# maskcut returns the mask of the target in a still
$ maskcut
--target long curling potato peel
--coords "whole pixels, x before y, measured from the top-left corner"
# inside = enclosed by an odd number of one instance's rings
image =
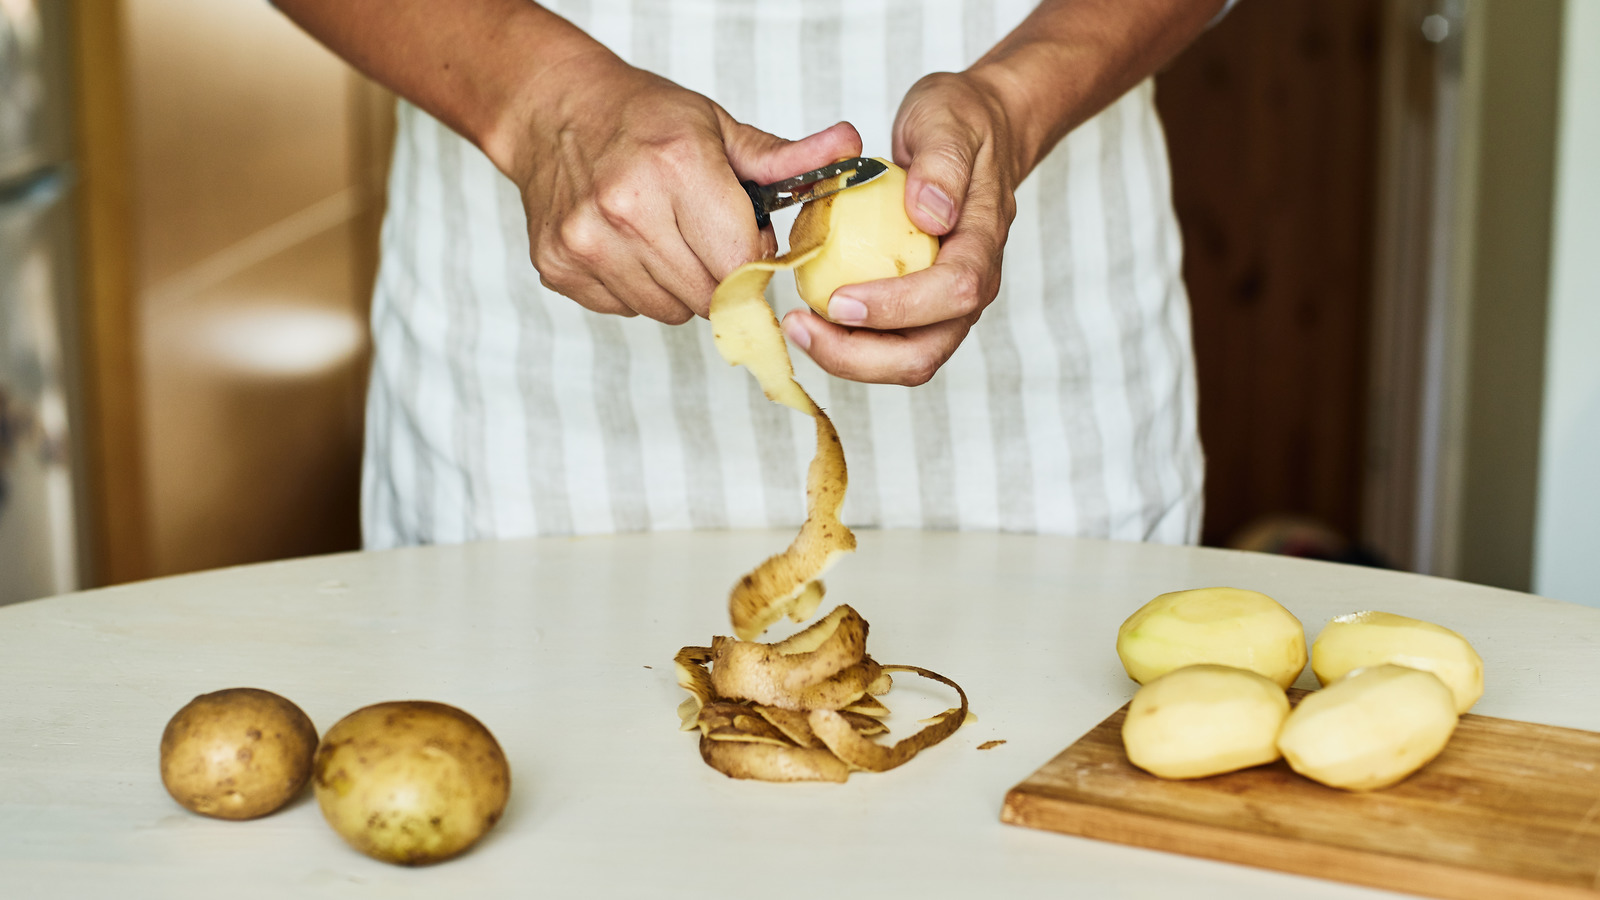
[[[697,725],[704,736],[710,739],[752,743],[763,743],[786,747],[791,743],[785,733],[744,704],[722,701],[717,701],[703,707],[697,717]]]
[[[702,665],[711,658],[711,648],[691,646],[682,648],[674,659],[674,667],[678,684],[690,693],[690,697],[680,704],[679,711],[683,731],[695,730],[699,711],[715,700],[715,694],[710,677]]]
[[[742,643],[719,635],[713,641],[711,681],[717,696],[794,710],[829,709],[844,709],[868,695],[869,688],[881,677],[882,667],[869,657],[862,657],[830,675],[808,682],[791,686],[771,677],[771,671],[754,664],[758,661],[752,655],[730,652]]]
[[[765,560],[736,584],[729,595],[729,614],[737,638],[716,636],[709,647],[685,647],[674,660],[678,683],[691,694],[678,708],[684,731],[700,730],[700,752],[705,763],[730,777],[774,781],[845,781],[852,771],[886,771],[954,733],[968,718],[967,696],[954,681],[912,666],[881,666],[866,654],[867,622],[849,606],[841,606],[789,639],[769,644],[754,640],[785,615],[800,623],[814,616],[825,593],[821,577],[857,541],[840,519],[848,475],[840,439],[830,419],[797,382],[779,323],[763,294],[775,271],[793,269],[803,298],[822,315],[834,286],[901,274],[931,265],[939,241],[919,231],[904,214],[905,173],[890,163],[890,171],[871,184],[803,207],[790,235],[791,250],[779,259],[753,262],[734,270],[716,289],[709,309],[715,345],[729,364],[746,366],[768,399],[814,418],[817,450],[808,468],[806,487],[807,518],[789,548]],[[870,740],[889,729],[880,719],[889,709],[874,697],[892,689],[891,671],[912,672],[947,684],[960,694],[960,707],[937,715],[921,731],[890,746]]]
[[[844,709],[846,711],[877,718],[886,717],[890,711],[887,706],[873,696],[874,692],[869,686],[869,694]],[[882,690],[875,693],[883,693]]]
[[[718,285],[711,300],[710,315],[715,346],[730,365],[745,365],[769,399],[815,418],[817,450],[807,472],[807,517],[794,541],[785,551],[768,558],[740,580],[729,595],[729,613],[737,636],[751,641],[786,614],[801,622],[816,608],[822,593],[819,578],[844,554],[854,551],[857,539],[839,518],[848,481],[842,446],[832,422],[795,380],[793,368],[777,318],[763,296],[774,272],[798,267],[821,253],[829,234],[829,217],[808,214],[803,210],[790,235],[790,251],[777,259],[754,261],[739,267]]]
[[[807,583],[801,593],[789,607],[788,616],[794,622],[799,623],[811,618],[816,612],[825,594],[825,584],[820,580],[815,580]]]
[[[809,725],[807,712],[760,705],[754,705],[755,709],[759,715],[780,731],[792,742],[802,748],[820,748],[824,746],[811,729]]]
[[[755,710],[760,716],[780,731],[788,740],[801,747],[818,748],[825,746],[810,727],[807,712],[756,705]],[[870,716],[845,710],[839,713],[859,735],[869,736],[885,733],[889,730],[882,722]]]
[[[875,772],[881,772],[900,766],[928,747],[940,742],[952,734],[966,722],[968,711],[968,700],[963,690],[953,681],[928,670],[916,666],[884,666],[886,671],[907,671],[938,681],[956,690],[960,699],[960,708],[950,709],[934,717],[934,722],[910,737],[890,746],[878,744],[863,737],[842,714],[834,710],[814,709],[809,713],[808,722],[816,736],[839,758],[853,768]]]
[[[775,782],[818,781],[842,783],[848,779],[850,768],[825,748],[779,747],[766,744],[740,743],[715,740],[702,735],[700,749],[703,760],[711,767],[730,777]]]
[[[768,694],[779,691],[796,694],[808,686],[829,678],[860,662],[865,654],[867,624],[851,607],[842,605],[809,628],[776,645],[741,641],[713,642],[712,657],[717,664],[711,681],[723,680],[722,693],[732,695],[733,678],[740,684],[760,683],[760,687],[743,688]]]

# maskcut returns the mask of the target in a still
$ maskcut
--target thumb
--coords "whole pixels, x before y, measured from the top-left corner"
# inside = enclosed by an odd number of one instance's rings
[[[797,175],[844,159],[859,156],[862,148],[860,136],[852,125],[844,121],[798,141],[788,141],[730,118],[724,119],[723,138],[730,165],[739,178],[767,184]]]
[[[941,126],[939,122],[929,122],[923,127],[916,127],[914,117],[904,123],[906,127],[897,130],[896,159],[907,159],[906,212],[913,222],[925,232],[936,235],[948,234],[958,220],[968,189],[979,148],[968,130]]]

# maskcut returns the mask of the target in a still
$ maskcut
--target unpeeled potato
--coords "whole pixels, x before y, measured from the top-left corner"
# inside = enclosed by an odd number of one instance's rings
[[[1304,632],[1299,620],[1269,596],[1253,591],[1231,588],[1207,588],[1161,594],[1131,615],[1119,628],[1116,650],[1129,676],[1141,685],[1183,666],[1209,663],[1245,669],[1266,677],[1284,689],[1291,685],[1305,666],[1307,657]]]
[[[449,705],[423,701],[379,703],[353,712],[330,728],[317,749],[314,766],[314,792],[326,820],[346,841],[365,854],[387,862],[410,865],[439,862],[466,850],[498,822],[511,790],[508,760],[491,733],[474,717]]]
[[[171,796],[185,808],[204,815],[231,820],[251,819],[274,812],[298,794],[309,778],[318,736],[311,720],[298,706],[278,694],[254,688],[233,688],[197,696],[174,715],[164,729],[160,745],[160,769],[163,783]]]

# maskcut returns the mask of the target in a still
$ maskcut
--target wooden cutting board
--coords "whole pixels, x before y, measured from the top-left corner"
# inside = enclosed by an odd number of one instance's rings
[[[1296,775],[1283,763],[1192,781],[1162,781],[1130,765],[1120,743],[1125,706],[1007,793],[1001,819],[1007,823],[1434,897],[1491,900],[1600,899],[1600,734],[1473,715],[1463,716],[1446,750],[1428,766],[1394,787],[1361,795],[1327,788]]]

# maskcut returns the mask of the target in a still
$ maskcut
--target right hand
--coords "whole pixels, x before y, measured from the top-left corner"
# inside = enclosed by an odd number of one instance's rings
[[[846,122],[796,142],[787,141],[736,121],[710,99],[601,51],[570,60],[559,68],[548,102],[529,107],[515,136],[510,162],[501,167],[520,187],[528,222],[531,258],[544,286],[595,312],[644,316],[673,325],[708,312],[713,290],[721,279],[745,262],[773,254],[777,245],[771,229],[758,230],[742,178],[768,184],[861,153],[860,137]]]

